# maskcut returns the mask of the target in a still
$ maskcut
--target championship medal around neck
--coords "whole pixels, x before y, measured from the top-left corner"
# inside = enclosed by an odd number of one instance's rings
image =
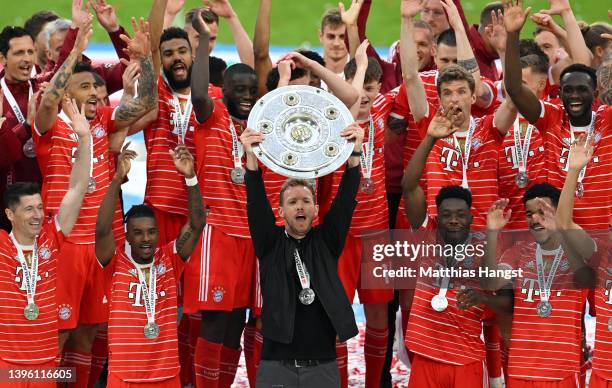
[[[612,316],[610,319],[609,317],[608,324],[608,329],[611,333],[612,331]]]
[[[448,300],[444,295],[440,295],[438,294],[433,297],[431,301],[431,305],[434,310],[438,312],[443,312],[448,306]]]
[[[522,189],[527,187],[529,183],[529,179],[527,173],[522,171],[515,176],[515,181],[518,187]]]
[[[315,292],[310,288],[304,288],[306,289],[302,289],[299,293],[299,299],[301,303],[305,305],[309,305],[313,303],[315,298]]]
[[[240,184],[244,183],[245,177],[245,169],[241,167],[235,167],[231,170],[230,175],[232,182],[236,184]]]
[[[536,308],[537,312],[540,317],[545,318],[550,316],[552,312],[552,306],[549,301],[540,301],[537,306]]]
[[[27,320],[34,320],[38,318],[39,314],[39,307],[34,303],[29,303],[25,306],[24,311],[24,315]]]
[[[96,181],[94,177],[90,177],[88,181],[87,193],[93,193],[96,189]]]
[[[366,194],[370,194],[374,193],[375,189],[375,185],[373,180],[370,178],[365,178],[361,180],[360,185],[360,191]]]
[[[584,194],[584,188],[582,182],[577,182],[576,188],[576,192],[575,193],[578,198],[582,198]]]
[[[158,337],[160,333],[160,329],[158,325],[154,322],[148,322],[144,327],[144,333],[145,337],[150,339],[154,339]]]

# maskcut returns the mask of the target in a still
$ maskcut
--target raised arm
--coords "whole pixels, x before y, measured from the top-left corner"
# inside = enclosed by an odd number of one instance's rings
[[[270,16],[272,0],[261,0],[255,26],[255,30],[253,43],[254,63],[254,67],[258,81],[258,92],[261,97],[267,92],[266,83],[267,76],[272,68],[272,62],[269,55],[270,35]]]
[[[406,92],[411,112],[415,122],[418,122],[428,115],[428,106],[426,94],[424,86],[418,72],[419,65],[418,64],[417,50],[414,35],[414,17],[419,14],[423,8],[424,0],[402,0],[401,5],[401,13],[400,54],[403,79],[406,86]]]
[[[95,247],[96,257],[102,266],[106,266],[113,256],[116,248],[114,235],[112,227],[116,205],[119,196],[121,184],[123,183],[131,167],[131,161],[135,159],[137,155],[134,151],[128,149],[130,143],[127,143],[123,148],[121,153],[118,158],[116,171],[111,181],[109,188],[104,197],[99,210],[96,222],[95,239]]]
[[[572,10],[568,0],[549,0],[551,8],[547,10],[541,10],[540,13],[551,15],[560,15],[563,21],[567,35],[567,48],[574,63],[581,63],[586,65],[590,65],[592,60],[592,54],[588,47],[587,47],[580,29]]]
[[[348,42],[347,46],[351,58],[354,58],[357,50],[360,44],[360,38],[357,23],[361,8],[364,0],[352,0],[349,9],[347,10],[342,2],[338,3],[339,10],[342,20],[346,26],[347,30]]]
[[[165,11],[166,9],[171,7],[168,0],[154,0],[148,18],[150,32],[151,52],[155,77],[157,81],[161,71],[161,58],[159,50],[160,40],[163,29],[167,27],[164,25]],[[182,6],[185,0],[179,0],[178,11]],[[172,0],[170,2],[175,3],[178,1]],[[175,6],[178,4],[171,4]]]
[[[210,10],[222,18],[225,19],[229,26],[241,62],[252,67],[254,66],[254,60],[253,45],[248,35],[242,25],[237,14],[232,7],[229,0],[207,0],[204,4],[210,7]]]
[[[194,159],[185,145],[178,145],[175,149],[169,151],[173,159],[175,166],[179,172],[184,176],[187,188],[188,196],[188,221],[182,228],[176,240],[176,251],[183,260],[187,261],[195,248],[206,222],[206,215],[200,189],[194,169]]]
[[[90,15],[86,20],[85,24],[80,27],[77,36],[75,44],[68,57],[54,76],[44,93],[35,118],[35,128],[41,135],[47,132],[56,121],[59,106],[68,84],[69,78],[73,73],[74,67],[83,51],[86,49],[89,39],[92,33],[91,24],[92,26],[92,18]]]
[[[505,136],[508,131],[513,125],[517,117],[517,112],[516,108],[510,99],[505,99],[495,112],[493,121],[494,125],[502,136]]]
[[[458,10],[452,0],[442,0],[442,4],[448,16],[450,26],[454,30],[457,44],[457,64],[472,74],[475,82],[475,94],[477,98],[476,105],[485,108],[491,105],[493,98],[492,90],[482,82],[479,66],[471,47],[470,42],[465,29]]]
[[[108,33],[114,48],[119,58],[128,59],[127,54],[123,51],[126,47],[124,42],[119,36],[126,33],[120,25],[119,25],[117,16],[114,7],[106,2],[106,0],[90,0],[90,3],[100,24]]]
[[[512,210],[507,208],[509,201],[508,199],[497,199],[488,210],[487,217],[486,243],[484,249],[484,255],[481,261],[481,267],[487,270],[488,274],[501,268],[497,256],[497,244],[500,232],[507,224],[512,214]],[[480,278],[483,288],[494,291],[501,289],[509,280],[502,277],[484,276]]]
[[[174,23],[176,17],[184,5],[185,0],[167,0],[167,4],[166,7],[162,8],[163,14],[163,19],[162,30],[172,26]],[[148,21],[152,22],[151,19]]]
[[[355,75],[352,81],[352,86],[357,90],[362,90],[364,85],[365,75],[367,70],[368,64],[368,58],[366,53],[369,43],[366,39],[364,42],[360,44],[357,50],[355,55],[356,69]],[[349,108],[353,116],[356,120],[358,115],[360,106],[360,100],[359,100]]]
[[[140,26],[137,25],[135,18],[132,18],[132,24],[134,31],[134,38],[130,38],[122,34],[122,39],[127,43],[129,56],[132,62],[139,62],[140,70],[140,75],[138,85],[138,97],[126,96],[117,108],[115,114],[115,125],[118,130],[125,129],[134,123],[148,112],[156,108],[158,96],[157,95],[157,85],[153,65],[150,46],[149,27],[148,23],[142,18],[140,18]]]
[[[557,208],[555,214],[555,220],[563,238],[564,244],[564,248],[571,254],[576,257],[578,261],[587,262],[593,254],[595,245],[589,234],[573,221],[574,198],[576,191],[580,172],[589,162],[592,158],[593,154],[593,145],[591,139],[587,144],[585,135],[581,135],[571,146],[569,155],[568,170]]]
[[[83,199],[87,191],[91,161],[90,156],[92,141],[90,127],[84,113],[84,105],[83,103],[79,112],[76,106],[76,102],[66,99],[63,105],[65,111],[72,123],[72,127],[78,138],[75,162],[73,164],[69,180],[69,185],[68,190],[63,198],[58,211],[58,220],[61,230],[65,235],[69,235],[78,217]]]
[[[520,64],[519,49],[519,44],[520,32],[524,24],[531,9],[530,7],[523,11],[522,6],[522,0],[504,0],[504,23],[507,33],[507,38],[505,60],[505,68],[504,83],[507,94],[522,115],[531,123],[537,121],[541,114],[541,104],[537,97],[531,92],[527,86],[522,83],[522,69]]]
[[[214,104],[208,93],[209,79],[209,41],[210,31],[202,16],[202,10],[199,10],[193,20],[193,26],[199,34],[199,49],[193,67],[191,78],[191,98],[193,105],[195,115],[198,122],[203,123],[209,118],[213,111]]]
[[[291,60],[299,67],[311,72],[321,78],[328,86],[330,91],[344,103],[348,107],[352,106],[359,98],[359,91],[336,74],[315,61],[307,58],[301,54],[296,52],[290,52],[281,59],[287,60]]]

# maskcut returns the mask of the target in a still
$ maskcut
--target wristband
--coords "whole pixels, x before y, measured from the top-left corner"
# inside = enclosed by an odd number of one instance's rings
[[[185,182],[186,186],[190,187],[195,186],[199,183],[198,182],[197,176],[195,176],[191,178],[185,178]]]
[[[355,156],[359,157],[362,156],[363,152],[361,151],[352,151],[351,156]]]

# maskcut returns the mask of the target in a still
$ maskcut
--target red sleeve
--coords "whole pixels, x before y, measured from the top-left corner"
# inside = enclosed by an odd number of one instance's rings
[[[93,70],[96,72],[105,80],[107,89],[109,95],[115,92],[123,89],[123,84],[122,77],[125,67],[122,63],[118,62],[113,63],[108,63],[98,64],[93,66]]]
[[[541,107],[541,112],[540,117],[533,125],[543,134],[547,132],[555,123],[560,123],[563,119],[563,115],[564,111],[562,107],[545,102],[540,101]]]
[[[416,125],[419,135],[423,140],[427,134],[427,130],[430,123],[434,117],[437,111],[437,110],[430,102],[428,105],[428,111],[429,109],[428,115],[416,123]]]
[[[393,106],[390,113],[394,118],[403,119],[407,119],[410,112],[410,110],[406,92],[406,87],[404,82],[402,82],[396,97],[394,101]]]
[[[453,0],[454,3],[457,8],[465,30],[466,32],[470,30],[470,27],[466,17],[465,14],[464,10],[461,3],[461,0]]]
[[[121,25],[118,30],[114,32],[109,32],[108,34],[117,54],[118,58],[122,58],[129,61],[129,56],[122,50],[127,47],[126,43],[119,37],[122,35],[130,36]]]
[[[114,115],[117,108],[113,107],[104,106],[99,108],[99,112],[102,116],[102,120],[100,120],[104,123],[109,134],[112,133],[116,132],[116,128]]]
[[[489,136],[491,136],[496,143],[500,146],[502,145],[504,138],[497,128],[495,127],[494,122],[494,114],[490,114],[482,118],[480,124],[482,126],[487,130]]]
[[[52,248],[58,251],[63,243],[65,239],[65,235],[61,230],[56,216],[49,218],[46,222],[43,227],[46,235],[52,240],[53,246]]]
[[[179,281],[185,267],[185,263],[182,259],[178,254],[176,250],[176,240],[174,240],[162,247],[163,254],[170,258],[172,265],[173,275],[177,283]]]

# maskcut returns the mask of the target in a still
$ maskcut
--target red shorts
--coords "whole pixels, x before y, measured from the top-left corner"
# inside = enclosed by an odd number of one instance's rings
[[[589,381],[589,388],[612,388],[612,380],[607,380],[597,374],[597,372],[593,370]]]
[[[56,361],[52,360],[45,363],[32,365],[16,364],[10,363],[5,361],[0,358],[0,388],[55,388],[59,385],[55,380],[39,381],[9,381],[9,374],[11,370],[25,370],[35,372],[39,369],[39,374],[41,368],[53,368],[57,367]]]
[[[252,299],[250,307],[251,310],[250,315],[252,317],[257,317],[261,316],[263,301],[261,293],[261,289],[259,267],[259,262],[260,261],[256,260],[255,265],[255,270],[253,273],[253,286]]]
[[[579,374],[577,373],[574,375],[569,376],[562,380],[548,381],[543,381],[525,380],[512,377],[509,377],[506,383],[506,388],[577,388],[580,386],[579,381]]]
[[[184,300],[183,308],[185,313],[193,313],[204,310],[213,310],[230,311],[236,308],[250,307],[252,300],[253,284],[256,261],[254,250],[251,240],[246,238],[240,238],[228,235],[215,226],[207,225],[184,271]]]
[[[453,365],[440,362],[415,354],[413,359],[409,381],[408,388],[420,388],[424,387],[433,388],[445,388],[449,387],[458,388],[469,388],[488,387],[488,377],[486,371],[486,367],[484,362],[476,362],[465,365]]]
[[[356,290],[358,290],[361,304],[370,304],[385,303],[393,299],[395,291],[391,288],[387,289],[370,289],[362,288],[361,280],[362,243],[365,238],[372,239],[372,241],[388,242],[387,234],[380,234],[370,237],[356,237],[348,234],[346,238],[344,247],[338,262],[338,274],[343,285],[349,300],[352,304]]]
[[[108,375],[106,387],[109,388],[138,388],[142,387],[149,388],[179,388],[181,387],[179,375],[165,380],[153,382],[126,382],[122,380],[113,373],[109,373]]]
[[[68,242],[64,242],[58,255],[57,295],[58,317],[58,329],[74,329],[79,323],[92,324],[107,322],[108,318],[108,299],[105,294],[106,289],[104,271],[95,256],[95,244],[76,244]]]
[[[181,229],[187,223],[187,216],[163,211],[159,210],[149,203],[146,204],[153,209],[155,215],[159,238],[158,242],[158,246],[163,246],[177,238]]]

